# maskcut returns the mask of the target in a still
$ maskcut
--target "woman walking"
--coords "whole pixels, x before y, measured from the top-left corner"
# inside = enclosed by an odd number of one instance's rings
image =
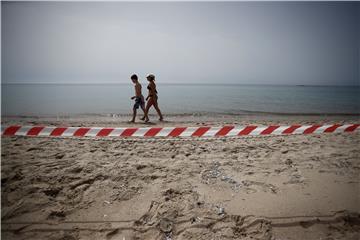
[[[149,121],[148,114],[150,107],[153,105],[159,116],[159,121],[163,121],[163,117],[158,105],[158,99],[155,81],[155,76],[152,74],[150,74],[146,77],[149,82],[148,86],[147,87],[148,91],[148,95],[146,99],[147,101],[144,116],[145,123]]]

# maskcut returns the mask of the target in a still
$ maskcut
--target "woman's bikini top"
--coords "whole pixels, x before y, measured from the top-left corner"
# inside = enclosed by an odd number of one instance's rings
[[[149,84],[147,87],[147,89],[151,91],[151,88]],[[155,90],[156,95],[158,93],[156,89]],[[150,96],[152,96],[151,94]]]

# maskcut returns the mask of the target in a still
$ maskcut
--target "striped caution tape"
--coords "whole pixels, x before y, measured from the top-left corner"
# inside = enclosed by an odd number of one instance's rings
[[[301,125],[281,126],[277,125],[265,126],[257,126],[253,125],[243,126],[202,127],[158,127],[136,128],[119,128],[97,127],[65,127],[43,126],[22,126],[16,125],[1,128],[1,136],[35,136],[58,137],[135,137],[139,138],[146,137],[160,137],[164,138],[171,137],[200,137],[204,138],[209,137],[223,137],[252,136],[280,135],[322,133],[345,132],[353,132],[359,129],[360,124],[334,124],[330,125]]]

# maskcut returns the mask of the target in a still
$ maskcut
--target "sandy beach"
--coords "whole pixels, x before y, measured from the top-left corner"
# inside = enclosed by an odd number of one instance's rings
[[[360,1],[106,1],[1,1],[1,8],[1,220],[1,240],[351,240],[360,240],[360,73],[359,68],[360,30]]]
[[[360,143],[359,132],[351,133],[338,133],[282,136],[199,139],[147,140],[142,139],[96,138],[3,137],[1,145],[1,175],[2,211],[1,215],[2,239],[174,239],[262,239],[266,240],[335,239],[354,240],[360,238],[360,160]],[[228,124],[243,125],[357,123],[360,116],[272,115],[199,115],[169,115],[164,123],[136,123],[136,127],[151,126],[220,126]],[[128,123],[129,115],[92,116],[72,117],[2,117],[2,126],[14,124],[57,126],[135,126]]]

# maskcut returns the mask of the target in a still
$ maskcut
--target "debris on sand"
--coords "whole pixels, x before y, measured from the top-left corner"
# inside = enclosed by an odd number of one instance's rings
[[[173,222],[167,218],[162,218],[159,223],[159,227],[162,232],[166,233],[170,233],[172,231],[173,227]]]

